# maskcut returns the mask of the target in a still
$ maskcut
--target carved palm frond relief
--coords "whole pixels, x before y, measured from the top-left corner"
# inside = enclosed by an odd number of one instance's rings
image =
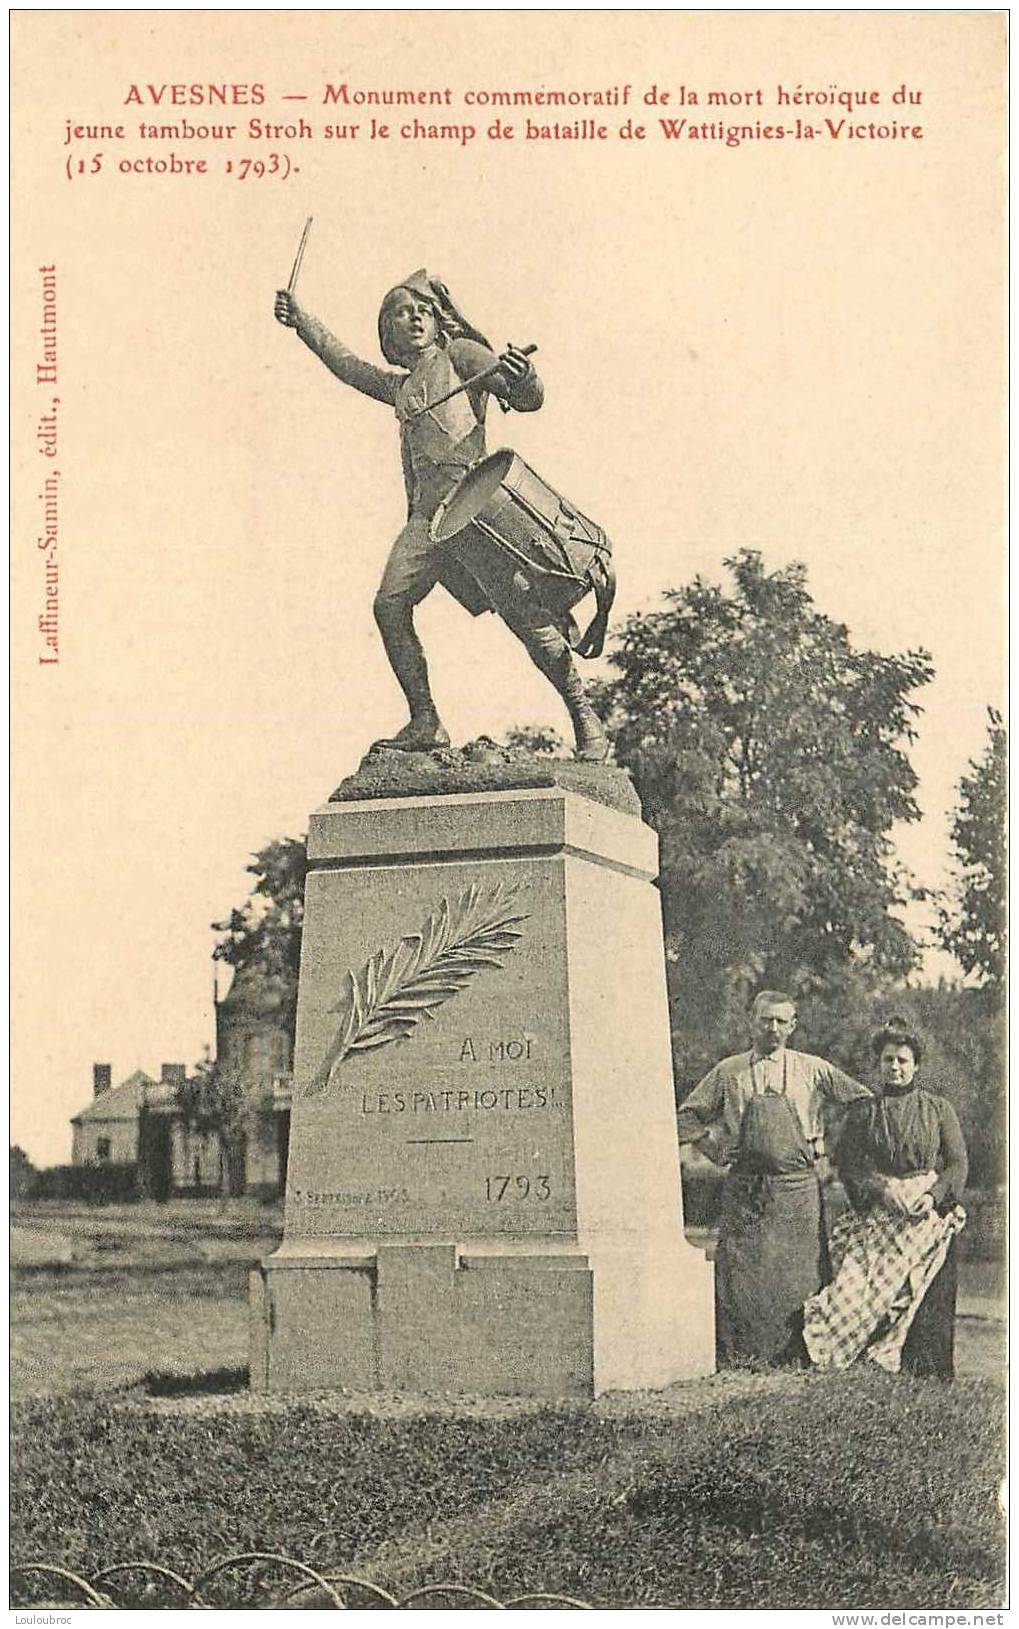
[[[321,1093],[331,1084],[336,1068],[350,1055],[408,1038],[422,1018],[432,1018],[437,1008],[457,994],[478,972],[487,967],[501,967],[506,954],[514,948],[528,914],[512,910],[515,889],[500,884],[487,893],[474,883],[452,904],[444,896],[419,933],[404,936],[393,950],[379,949],[358,975],[348,970],[345,997],[334,1010],[341,1014],[338,1027],[319,1068],[305,1089],[305,1096]]]

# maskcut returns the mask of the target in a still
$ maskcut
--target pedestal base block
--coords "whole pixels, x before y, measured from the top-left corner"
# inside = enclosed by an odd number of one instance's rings
[[[342,1386],[353,1391],[561,1397],[592,1396],[592,1276],[584,1256],[460,1256],[453,1245],[381,1245],[373,1262],[363,1264],[340,1256],[299,1259],[272,1257],[252,1277],[253,1336],[252,1387],[264,1391],[301,1391]]]

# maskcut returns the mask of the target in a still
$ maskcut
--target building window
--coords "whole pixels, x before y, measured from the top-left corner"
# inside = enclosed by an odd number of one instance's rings
[[[111,1154],[111,1139],[107,1136],[102,1136],[97,1139],[96,1152],[97,1162],[109,1162]]]

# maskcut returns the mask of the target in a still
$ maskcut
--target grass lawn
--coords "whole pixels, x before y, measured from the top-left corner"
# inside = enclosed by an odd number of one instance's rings
[[[246,1550],[284,1552],[323,1571],[352,1572],[403,1596],[421,1585],[450,1581],[482,1588],[500,1599],[544,1589],[603,1605],[713,1607],[993,1608],[1003,1604],[1003,1533],[996,1495],[1004,1467],[1001,1356],[971,1366],[953,1386],[854,1371],[842,1376],[736,1373],[644,1394],[565,1406],[436,1399],[254,1398],[246,1390],[246,1280],[249,1251],[239,1239],[226,1260],[144,1247],[143,1261],[100,1249],[87,1266],[27,1267],[13,1279],[12,1542],[15,1559],[52,1561],[90,1578],[116,1561],[148,1559],[193,1578],[216,1558]],[[256,1578],[232,1572],[204,1588],[208,1604],[244,1605],[259,1592]],[[146,1595],[142,1576],[121,1574],[109,1585],[125,1605],[181,1604],[180,1594]],[[15,1582],[16,1604],[56,1599],[53,1581]],[[278,1599],[295,1579],[264,1574],[269,1599]],[[975,1309],[996,1286],[973,1283]],[[1001,1326],[984,1323],[992,1342]]]
[[[992,1607],[1002,1604],[1002,1526],[995,1496],[1003,1471],[1003,1396],[994,1382],[979,1379],[946,1386],[865,1373],[834,1377],[791,1374],[739,1375],[674,1387],[653,1397],[531,1409],[400,1411],[390,1418],[313,1401],[267,1408],[246,1397],[150,1397],[144,1391],[42,1398],[15,1405],[11,1509],[15,1558],[53,1560],[88,1578],[115,1561],[149,1558],[192,1578],[216,1557],[249,1550],[283,1551],[324,1571],[354,1572],[403,1596],[426,1582],[477,1585],[501,1599],[545,1589],[605,1605],[708,1607]],[[244,1603],[240,1579],[225,1575],[205,1596],[211,1604]]]

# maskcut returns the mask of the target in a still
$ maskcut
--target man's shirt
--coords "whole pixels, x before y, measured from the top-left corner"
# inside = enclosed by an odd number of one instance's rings
[[[678,1113],[679,1141],[696,1143],[698,1149],[719,1165],[729,1165],[735,1157],[744,1110],[755,1095],[767,1092],[786,1095],[799,1120],[803,1133],[817,1163],[825,1153],[825,1140],[833,1107],[870,1095],[866,1088],[830,1063],[816,1056],[784,1049],[775,1055],[759,1057],[749,1050],[720,1061],[686,1098]]]

